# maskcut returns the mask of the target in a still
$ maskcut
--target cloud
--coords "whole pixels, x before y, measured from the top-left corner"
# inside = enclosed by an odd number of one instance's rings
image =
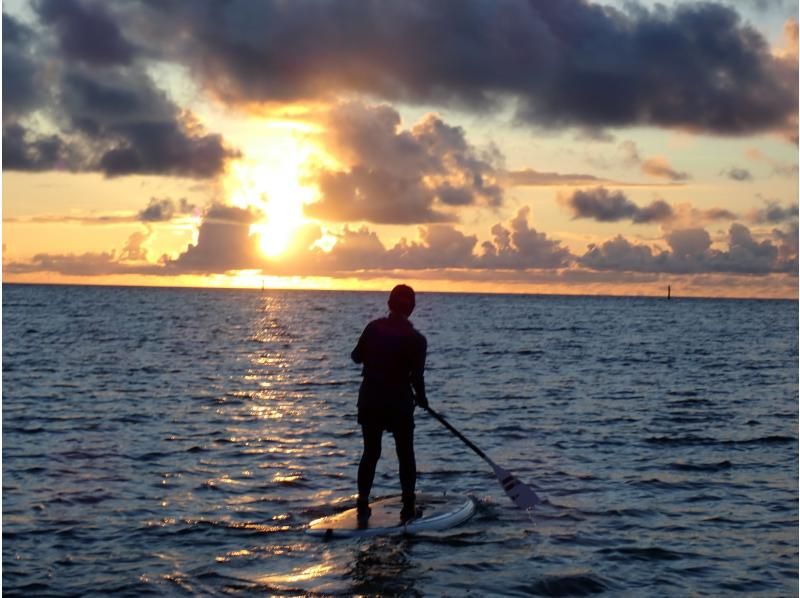
[[[758,224],[777,224],[790,221],[797,221],[798,217],[798,203],[783,205],[774,200],[767,200],[763,208],[755,209],[748,214],[748,219],[751,223]]]
[[[60,50],[67,59],[78,60],[94,66],[105,66],[117,64],[130,64],[137,50],[123,35],[120,29],[108,14],[102,9],[102,5],[95,4],[90,8],[74,0],[39,0],[37,8],[43,22],[53,26],[57,34]]]
[[[177,258],[164,261],[168,272],[195,273],[223,273],[228,271],[246,269],[256,269],[266,265],[260,249],[258,236],[251,233],[251,225],[259,220],[260,215],[249,209],[215,204],[208,209],[200,226],[196,244],[191,244]]]
[[[614,135],[603,129],[597,128],[583,128],[577,132],[575,139],[579,141],[588,141],[606,143],[610,143],[616,140]]]
[[[439,116],[428,114],[408,130],[402,130],[399,112],[389,106],[350,102],[336,105],[327,116],[326,146],[347,165],[343,170],[320,169],[309,178],[319,187],[321,200],[305,207],[306,215],[329,221],[363,221],[386,224],[432,223],[454,221],[455,217],[450,208],[481,204],[495,207],[501,204],[503,197],[502,190],[496,182],[497,174],[489,156],[483,155],[467,142],[463,129],[446,124]]]
[[[432,208],[436,196],[422,183],[421,178],[398,177],[384,171],[371,171],[362,167],[357,166],[345,172],[320,171],[315,178],[322,199],[304,207],[305,214],[310,217],[328,221],[363,221],[385,224],[408,224],[424,222],[441,222],[452,221],[455,217]]]
[[[477,237],[470,235],[466,235],[449,225],[434,225],[420,228],[420,242],[407,242],[404,238],[388,252],[386,258],[388,263],[404,269],[459,268],[475,267],[475,258],[473,251],[477,243]]]
[[[143,246],[149,234],[139,232],[130,236],[120,252],[113,250],[106,252],[89,252],[81,254],[37,254],[28,262],[11,262],[3,265],[4,271],[14,274],[25,274],[39,272],[53,272],[68,276],[105,276],[119,274],[163,275],[168,273],[162,265],[145,263],[146,250]]]
[[[207,90],[225,101],[244,103],[317,99],[350,92],[394,101],[451,104],[484,110],[504,97],[516,101],[518,120],[544,127],[577,127],[581,129],[648,125],[724,134],[739,134],[781,129],[797,115],[797,65],[772,54],[765,38],[743,20],[735,8],[713,3],[688,3],[670,7],[627,4],[624,10],[578,0],[510,0],[494,3],[473,0],[430,2],[419,0],[388,4],[356,1],[233,2],[220,4],[214,0],[197,0],[190,3],[168,2],[125,3],[111,7],[123,32],[142,46],[159,50],[166,59],[188,65]]]
[[[43,171],[56,169],[102,173],[108,176],[143,174],[209,178],[221,174],[227,161],[240,155],[238,151],[227,146],[221,136],[208,133],[189,115],[173,103],[148,74],[145,54],[126,38],[107,6],[72,0],[45,0],[32,5],[41,19],[41,27],[33,29],[4,14],[3,65],[3,168],[7,170]],[[37,128],[47,122],[47,130]]]
[[[505,183],[512,186],[564,186],[609,183],[609,180],[586,174],[564,174],[552,172],[540,172],[529,168],[522,170],[505,172],[503,178]]]
[[[37,60],[32,49],[32,42],[35,36],[34,30],[3,12],[2,17],[2,45],[3,49],[2,66],[2,84],[3,122],[12,121],[29,112],[36,110],[43,103],[44,99],[38,90],[41,84]]]
[[[609,179],[587,174],[567,174],[552,172],[543,172],[529,168],[521,170],[498,172],[499,180],[504,186],[533,187],[556,186],[585,186],[589,184],[602,185],[600,184],[612,185],[616,187],[660,187],[681,185],[675,182],[663,183],[632,182]]]
[[[589,218],[602,222],[615,222],[623,220],[630,220],[635,223],[640,224],[660,222],[670,219],[673,215],[673,208],[663,200],[657,200],[642,208],[633,202],[621,191],[610,191],[603,187],[598,187],[593,189],[577,190],[563,200],[573,213],[573,218]]]
[[[167,222],[185,215],[199,215],[199,209],[185,198],[175,201],[169,198],[160,198],[151,197],[147,207],[136,213],[121,213],[78,215],[71,214],[67,215],[40,215],[27,218],[4,218],[3,222],[20,222],[41,224],[62,223],[77,223],[91,225],[106,225],[141,222],[147,224],[162,222]]]
[[[733,221],[739,218],[737,214],[727,208],[715,207],[703,209],[699,209],[688,203],[679,203],[672,206],[673,214],[671,218],[660,223],[662,230],[666,232],[677,230],[702,227],[714,223],[722,221]]]
[[[259,220],[260,215],[250,210],[216,204],[208,208],[201,223],[196,244],[191,244],[175,259],[163,255],[158,263],[148,263],[146,244],[151,234],[150,224],[163,221],[195,208],[184,199],[177,204],[167,199],[160,200],[153,198],[147,207],[136,215],[120,217],[69,217],[80,222],[100,223],[110,222],[144,222],[148,230],[135,232],[128,237],[121,251],[89,252],[82,254],[38,254],[28,263],[16,262],[4,266],[8,272],[19,274],[42,271],[49,271],[71,276],[99,276],[117,274],[138,274],[170,276],[187,273],[223,273],[231,270],[261,268],[267,265],[260,252],[257,236],[250,233],[251,224]]]
[[[150,230],[145,232],[139,231],[134,233],[129,237],[124,246],[119,257],[120,261],[147,261],[147,251],[143,244],[148,240],[150,234]]]
[[[643,161],[641,165],[642,172],[650,176],[668,179],[672,181],[683,181],[690,178],[686,172],[680,172],[675,170],[664,157],[658,156]]]
[[[111,137],[116,137],[120,140],[118,144],[103,155],[99,163],[99,169],[108,176],[118,176],[136,174],[172,175],[200,178],[210,178],[222,173],[226,160],[240,156],[239,152],[230,150],[225,147],[221,136],[212,134],[196,136],[188,135],[177,122],[141,122],[112,127],[108,132]]]
[[[619,149],[622,153],[622,163],[627,166],[638,166],[643,173],[649,176],[653,177],[666,179],[673,182],[679,182],[687,180],[691,178],[688,173],[675,170],[670,164],[666,158],[662,156],[656,156],[648,158],[642,158],[637,145],[633,140],[625,140],[619,144]]]
[[[207,133],[187,116],[182,116],[176,107],[152,83],[147,74],[134,72],[107,73],[100,79],[94,73],[70,71],[63,77],[62,98],[71,126],[92,144],[102,149],[100,157],[85,168],[101,171],[108,176],[139,174],[174,175],[201,178],[213,177],[222,172],[226,161],[239,156],[239,152],[226,147],[221,136]]]
[[[4,270],[10,273],[19,274],[42,271],[55,272],[66,275],[80,275],[99,276],[120,273],[121,266],[116,258],[115,251],[96,253],[88,253],[76,255],[64,255],[36,254],[29,263],[12,263],[4,265]]]
[[[121,176],[138,174],[208,178],[220,175],[228,161],[241,155],[219,135],[204,130],[170,98],[152,67],[185,68],[205,92],[232,104],[334,99],[359,95],[406,103],[455,105],[482,113],[497,106],[515,106],[517,121],[545,128],[570,127],[597,135],[608,128],[646,125],[722,134],[743,134],[797,127],[796,21],[787,26],[787,49],[776,51],[730,7],[711,3],[688,3],[669,8],[626,4],[624,10],[578,0],[508,0],[496,3],[473,0],[430,2],[415,0],[393,4],[314,0],[219,3],[215,1],[102,3],[89,0],[41,0],[31,5],[31,27],[4,13],[3,60],[4,169],[13,170],[69,169]],[[416,221],[407,214],[388,214],[389,220],[439,222],[451,219],[441,208],[477,201],[500,204],[502,192],[481,165],[474,181],[453,179],[437,183],[433,201]],[[376,187],[385,182],[425,205],[425,191],[385,177],[392,172],[366,168],[357,177]],[[449,173],[475,174],[475,167],[492,161],[451,147],[451,158],[468,157],[468,162],[446,164]],[[652,174],[678,181],[684,174],[668,165],[646,161],[641,165]],[[437,120],[426,123],[439,140],[457,141],[457,129]],[[326,217],[334,217],[338,206],[319,205]]]
[[[480,251],[476,253],[478,238],[472,235],[467,235],[448,224],[437,224],[419,227],[419,240],[413,241],[402,239],[389,249],[385,248],[375,233],[364,227],[354,231],[346,227],[329,253],[316,249],[296,256],[290,268],[306,268],[302,272],[315,274],[335,272],[383,270],[407,270],[411,271],[436,269],[487,270],[493,271],[560,268],[568,265],[574,257],[556,240],[550,239],[529,226],[530,208],[522,208],[506,227],[498,222],[492,229],[493,240],[481,243]],[[279,264],[271,268],[282,268]]]
[[[732,223],[728,233],[728,250],[713,249],[709,232],[699,228],[671,231],[665,239],[670,249],[662,251],[643,245],[634,245],[620,235],[600,245],[590,245],[586,253],[577,260],[580,265],[596,270],[625,271],[682,274],[711,273],[731,273],[743,275],[766,275],[772,273],[784,273],[797,274],[797,251],[787,244],[785,239],[777,237],[778,246],[771,240],[756,241],[747,227],[738,223]]]
[[[519,210],[518,214],[510,223],[510,230],[498,224],[492,228],[493,240],[482,243],[483,253],[478,262],[482,267],[506,269],[547,268],[555,268],[566,266],[572,259],[570,252],[565,248],[560,246],[560,241],[548,239],[546,235],[528,226],[528,218],[531,210],[526,207]]]
[[[154,197],[149,200],[148,206],[138,213],[138,218],[143,222],[163,222],[172,220],[175,216],[195,213],[197,209],[195,205],[189,203],[186,198],[181,198],[177,203],[169,198],[165,198],[159,199]]]
[[[753,177],[750,171],[744,168],[735,167],[731,167],[731,168],[721,173],[728,178],[735,181],[742,182],[752,181]]]
[[[798,264],[798,245],[800,241],[800,233],[797,220],[788,224],[785,230],[775,229],[771,232],[778,243],[779,259],[787,265],[787,270],[797,274]]]
[[[43,135],[37,134],[16,123],[12,123],[3,127],[2,153],[3,169],[34,172],[38,172],[57,169],[73,169],[77,159],[72,148],[58,135]]]
[[[575,256],[558,241],[530,227],[530,208],[523,208],[506,224],[498,223],[491,229],[492,239],[478,245],[477,236],[465,234],[449,224],[420,226],[418,241],[402,239],[388,250],[374,232],[365,227],[353,230],[345,226],[331,252],[322,251],[315,243],[321,236],[320,228],[311,224],[302,234],[291,253],[279,261],[269,261],[260,253],[260,236],[251,233],[251,225],[262,217],[254,211],[214,204],[206,213],[199,229],[197,240],[175,258],[164,256],[156,263],[146,263],[150,229],[130,235],[122,250],[78,255],[36,255],[29,263],[5,263],[6,272],[17,274],[48,271],[69,275],[141,274],[168,276],[188,273],[205,274],[243,270],[260,270],[266,274],[306,276],[333,276],[358,274],[367,277],[399,271],[463,280],[544,281],[548,279],[595,280],[615,280],[611,273],[664,274],[709,274],[764,275],[776,272],[797,276],[797,221],[785,229],[772,231],[772,238],[758,241],[747,227],[735,222],[729,229],[727,250],[714,249],[709,232],[699,228],[674,230],[665,235],[668,251],[634,244],[620,236],[599,245],[591,245],[583,256]]]
[[[798,164],[779,161],[767,155],[757,148],[750,148],[745,153],[746,157],[752,161],[757,162],[766,163],[772,169],[772,173],[778,176],[789,178],[798,176]]]

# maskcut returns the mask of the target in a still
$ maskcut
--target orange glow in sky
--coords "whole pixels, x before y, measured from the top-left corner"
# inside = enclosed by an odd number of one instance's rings
[[[522,0],[485,11],[482,3],[465,0],[463,20],[476,19],[474,30],[452,19],[447,3],[395,2],[385,23],[374,10],[356,22],[324,1],[315,12],[291,3],[228,3],[207,14],[172,10],[169,4],[98,3],[96,21],[45,19],[36,3],[5,1],[4,70],[32,86],[13,86],[4,102],[3,281],[16,282],[374,289],[403,279],[425,290],[637,295],[662,295],[668,284],[677,296],[798,297],[797,14],[787,3],[729,3],[706,15],[700,3],[629,6],[620,0],[606,13],[593,3],[554,3],[546,12]],[[577,41],[561,23],[596,21],[603,51]],[[111,54],[85,55],[90,47],[66,44],[66,40],[117,40]],[[650,42],[653,18],[677,43],[675,55]],[[417,27],[444,27],[441,36],[418,36]],[[720,49],[694,42],[719,32]],[[163,32],[184,32],[164,45]],[[627,93],[614,96],[619,81],[626,81]],[[106,27],[89,37],[82,27]],[[509,45],[515,39],[535,39],[537,43]],[[688,51],[693,69],[683,68]]]

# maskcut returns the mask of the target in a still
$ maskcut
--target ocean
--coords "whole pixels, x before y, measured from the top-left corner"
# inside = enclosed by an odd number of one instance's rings
[[[785,596],[798,594],[798,303],[793,301],[631,298],[420,293],[412,322],[429,340],[427,383],[431,405],[498,463],[536,490],[545,503],[525,513],[508,500],[488,465],[425,412],[416,413],[418,492],[468,494],[477,501],[477,515],[458,528],[418,536],[322,541],[302,532],[310,520],[353,506],[361,439],[354,412],[361,371],[348,356],[367,321],[385,314],[386,293],[220,290],[28,285],[2,285],[2,428],[3,594],[10,596],[176,595],[383,596]],[[387,435],[372,497],[399,493],[392,437]]]

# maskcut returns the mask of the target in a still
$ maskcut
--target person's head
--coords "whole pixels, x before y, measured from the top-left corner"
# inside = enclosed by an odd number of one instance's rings
[[[410,316],[414,309],[415,305],[415,294],[412,288],[403,284],[401,284],[394,287],[391,292],[388,301],[388,305],[391,312],[398,313],[406,317]]]

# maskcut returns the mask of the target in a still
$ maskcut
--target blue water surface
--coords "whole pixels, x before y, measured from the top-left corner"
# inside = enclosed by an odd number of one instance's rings
[[[365,323],[385,313],[384,293],[3,285],[2,316],[3,593],[24,596],[173,595],[624,596],[796,595],[798,591],[798,305],[792,301],[768,301],[443,294],[420,294],[413,320],[429,341],[427,380],[431,404],[496,461],[536,489],[546,502],[530,514],[509,502],[488,466],[427,414],[417,413],[418,491],[470,494],[478,503],[478,514],[459,528],[417,536],[324,542],[302,533],[309,520],[353,506],[361,439],[354,415],[360,371],[348,357]],[[386,438],[373,496],[399,492],[392,438]]]

